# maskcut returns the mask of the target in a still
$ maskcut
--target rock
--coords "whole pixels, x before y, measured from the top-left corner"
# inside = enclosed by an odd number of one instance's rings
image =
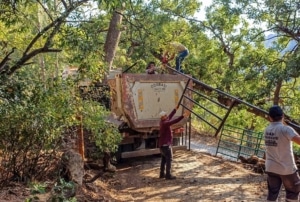
[[[254,172],[259,173],[264,173],[265,167],[265,160],[254,155],[253,155],[248,158],[242,157],[244,156],[239,156],[238,158],[240,159],[242,163],[249,164],[253,165],[252,168],[254,171]]]
[[[69,150],[65,152],[64,152],[61,159],[61,163],[63,167],[64,173],[66,176],[68,180],[72,181],[81,186],[83,181],[84,171],[84,162],[80,154],[76,152],[73,150]]]

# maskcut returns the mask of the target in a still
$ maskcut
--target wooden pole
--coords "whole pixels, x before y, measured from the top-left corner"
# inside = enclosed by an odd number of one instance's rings
[[[85,159],[84,150],[84,138],[83,131],[82,120],[82,116],[77,116],[78,121],[79,119],[79,124],[77,132],[78,138],[77,137],[78,142],[77,140],[78,146],[78,151],[80,155],[81,155],[83,160]]]

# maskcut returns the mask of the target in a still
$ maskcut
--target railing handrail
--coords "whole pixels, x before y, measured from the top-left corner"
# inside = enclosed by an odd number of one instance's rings
[[[195,83],[204,87],[207,89],[212,90],[210,91],[215,91],[220,94],[228,97],[241,104],[243,104],[264,114],[266,115],[265,118],[268,118],[268,113],[267,111],[253,105],[234,96],[220,90],[216,88],[214,88],[205,83],[198,80],[186,74],[180,72],[171,67],[172,66],[166,65],[166,67],[176,73],[186,77],[191,80]],[[299,132],[300,130],[300,126],[290,121],[285,120],[287,124]]]

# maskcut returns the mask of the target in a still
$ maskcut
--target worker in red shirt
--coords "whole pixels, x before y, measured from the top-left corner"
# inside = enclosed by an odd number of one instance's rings
[[[172,118],[175,114],[178,108],[178,105],[168,116],[167,113],[163,111],[159,114],[161,119],[160,122],[160,129],[159,144],[161,155],[160,175],[159,178],[165,178],[169,180],[172,179],[176,179],[176,177],[172,175],[171,174],[171,164],[173,155],[172,148],[173,135],[171,130],[171,126],[176,123],[180,121],[185,117],[186,117],[186,114],[185,114],[173,119]],[[166,170],[166,175],[165,172],[165,168]]]

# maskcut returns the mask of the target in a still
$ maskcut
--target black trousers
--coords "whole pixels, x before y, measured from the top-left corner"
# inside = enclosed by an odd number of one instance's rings
[[[163,174],[165,173],[165,169],[166,171],[166,176],[170,176],[171,174],[171,164],[173,157],[172,147],[170,146],[163,146],[160,148],[161,156],[161,160],[160,173]]]
[[[298,183],[300,179],[298,173],[298,172],[288,175],[281,175],[269,172],[267,172],[268,176],[267,180],[268,186],[268,193],[267,200],[270,201],[276,201],[280,192],[282,184],[284,185],[286,193],[286,200],[289,201],[298,201],[299,193],[300,189],[299,185],[296,185],[297,181]]]

